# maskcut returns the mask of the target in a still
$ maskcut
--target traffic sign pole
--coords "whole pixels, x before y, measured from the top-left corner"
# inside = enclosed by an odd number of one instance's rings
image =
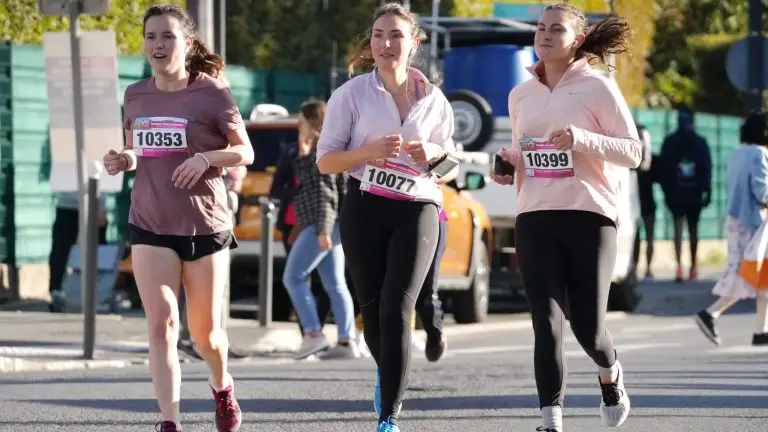
[[[69,5],[71,58],[73,87],[74,123],[76,148],[76,159],[79,202],[79,239],[81,258],[81,274],[88,275],[90,270],[86,268],[87,246],[87,227],[88,205],[85,180],[86,176],[85,167],[84,127],[83,110],[82,79],[81,65],[79,17],[82,5],[80,1],[71,1]],[[86,278],[82,278],[83,286],[83,292],[85,292],[85,282]]]
[[[749,23],[748,46],[748,85],[749,89],[748,96],[750,109],[760,109],[763,107],[764,75],[764,56],[762,24],[763,8],[762,0],[749,0]]]

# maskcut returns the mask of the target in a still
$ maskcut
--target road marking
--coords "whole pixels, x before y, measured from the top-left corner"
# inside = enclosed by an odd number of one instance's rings
[[[637,344],[617,344],[616,349],[620,354],[633,351],[654,349],[659,348],[667,348],[680,347],[684,345],[683,343],[665,343],[661,342],[659,343]],[[567,357],[587,357],[587,354],[581,348],[573,350],[568,350],[563,354]]]
[[[708,353],[717,354],[764,354],[762,355],[768,354],[768,346],[737,345],[726,347],[716,348],[708,350]]]
[[[494,346],[487,346],[455,349],[449,348],[445,355],[467,355],[486,354],[521,351],[533,351],[533,345],[528,345]]]

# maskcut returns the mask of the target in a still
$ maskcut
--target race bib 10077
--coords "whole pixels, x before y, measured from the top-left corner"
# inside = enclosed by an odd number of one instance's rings
[[[549,178],[555,178],[570,177],[574,176],[574,172],[572,154],[572,150],[558,151],[555,145],[545,138],[527,138],[521,143],[522,157],[525,168],[526,175],[530,177]]]
[[[135,154],[143,157],[161,157],[179,155],[187,155],[188,151],[186,131],[187,119],[168,117],[142,117],[136,119],[132,125],[133,146]]]
[[[365,167],[361,181],[360,190],[395,200],[415,201],[417,197],[421,196],[429,192],[430,188],[434,188],[434,180],[428,177],[423,177],[418,171],[407,165],[390,160],[380,162],[369,162]]]

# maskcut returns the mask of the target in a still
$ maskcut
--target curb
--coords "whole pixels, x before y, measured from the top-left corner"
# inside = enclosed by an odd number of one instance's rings
[[[112,360],[59,360],[49,361],[29,360],[20,358],[8,357],[0,357],[0,372],[4,373],[23,372],[69,371],[74,370],[106,369],[125,368],[140,365],[144,365],[148,363],[148,359]]]

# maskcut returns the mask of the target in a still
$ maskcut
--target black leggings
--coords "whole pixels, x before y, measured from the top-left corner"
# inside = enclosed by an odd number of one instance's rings
[[[346,259],[356,290],[356,294],[363,318],[365,340],[379,369],[381,385],[382,410],[380,420],[396,416],[395,407],[399,405],[406,387],[410,360],[411,328],[416,301],[436,252],[438,237],[438,210],[435,204],[398,201],[359,191],[359,181],[349,178],[349,191],[344,200],[341,213],[341,237]]]
[[[606,368],[611,367],[617,359],[612,338],[605,325],[608,298],[616,256],[616,226],[610,219],[593,212],[564,210],[560,211],[539,211],[521,214],[517,217],[515,230],[517,255],[532,317],[535,338],[534,361],[536,383],[541,407],[563,405],[565,385],[565,364],[563,354],[564,318],[568,318],[575,338],[597,365]]]

